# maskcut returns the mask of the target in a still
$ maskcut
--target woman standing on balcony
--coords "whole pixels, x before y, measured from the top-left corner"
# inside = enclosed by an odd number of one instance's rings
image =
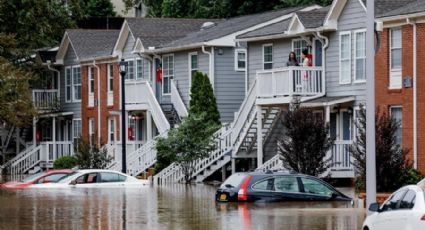
[[[305,70],[301,72],[302,80],[302,89],[303,93],[308,93],[310,90],[309,84],[308,79],[309,81],[309,75],[308,71]],[[301,54],[302,62],[302,67],[308,67],[312,66],[312,62],[310,58],[309,59],[308,49],[304,49]]]
[[[299,66],[298,60],[297,60],[295,52],[290,52],[287,63],[286,63],[288,67],[291,66]]]

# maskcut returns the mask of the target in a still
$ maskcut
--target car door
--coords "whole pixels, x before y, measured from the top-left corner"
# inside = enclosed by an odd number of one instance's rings
[[[399,208],[400,201],[401,201],[406,193],[406,190],[399,190],[392,195],[382,206],[371,225],[372,225],[372,229],[398,230],[404,229],[404,225],[401,225],[402,219],[400,216],[401,212]]]
[[[87,173],[83,175],[82,175],[75,180],[76,184],[74,185],[73,186],[77,188],[91,188],[98,187],[99,185],[98,181],[99,177],[99,173],[95,172],[91,172],[93,173]]]
[[[127,179],[122,177],[125,177],[121,175],[116,173],[110,172],[101,172],[100,175],[99,187],[124,187],[125,185],[125,179]]]
[[[420,219],[418,216],[413,214],[412,210],[415,204],[416,195],[416,191],[409,189],[404,196],[399,205],[399,209],[397,217],[399,220],[392,226],[399,226],[404,227],[411,223],[416,222]],[[410,221],[409,222],[409,217],[413,217],[415,218]]]
[[[251,190],[249,191],[248,196],[253,200],[261,200],[270,201],[274,200],[273,187],[274,179],[273,177],[269,177],[267,178],[263,178],[256,182],[251,186]]]
[[[301,185],[301,189],[302,199],[304,200],[321,201],[325,200],[329,200],[331,199],[333,194],[334,194],[334,190],[333,190],[326,185],[324,184],[320,181],[310,177],[299,177],[299,181]]]
[[[302,200],[303,198],[298,180],[296,176],[288,175],[281,175],[283,176],[278,176],[274,178],[274,195],[276,200],[286,201],[293,200]]]

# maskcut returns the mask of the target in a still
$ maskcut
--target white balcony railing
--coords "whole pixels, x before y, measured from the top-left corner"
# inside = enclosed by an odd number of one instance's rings
[[[171,100],[173,105],[177,112],[177,113],[181,119],[188,116],[188,112],[186,107],[181,97],[175,82],[173,79],[171,82]]]
[[[58,90],[56,89],[34,89],[36,90],[32,90],[34,107],[35,106],[38,110],[53,110],[58,108],[59,104]]]
[[[325,80],[322,67],[287,67],[281,68],[261,71],[257,71],[257,97],[262,98],[293,96],[314,96],[326,93],[325,92]]]
[[[330,152],[331,160],[331,170],[334,171],[352,171],[353,169],[351,153],[350,154],[349,148],[353,141],[349,140],[347,141],[335,141],[334,145],[332,147]]]

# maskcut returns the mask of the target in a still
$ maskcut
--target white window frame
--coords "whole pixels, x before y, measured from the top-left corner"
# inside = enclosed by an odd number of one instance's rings
[[[262,66],[263,70],[270,70],[270,69],[266,69],[264,68],[265,64],[272,64],[272,68],[271,69],[273,69],[274,65],[273,67],[274,56],[273,58],[274,54],[273,43],[266,43],[268,44],[263,44],[262,47]],[[272,54],[271,52],[272,57],[272,61],[270,62],[265,62],[264,58],[265,56],[265,52],[264,54],[265,47],[269,47],[269,45],[272,49]]]
[[[163,55],[162,60],[162,72],[163,70],[162,77],[162,91],[161,89],[162,95],[171,95],[171,80],[175,78],[174,77],[175,71],[174,72],[175,67],[174,54],[166,54],[168,55]],[[173,70],[173,74],[171,75],[166,75],[164,71],[165,70],[164,59],[166,58],[170,58],[171,56],[173,60],[172,62]],[[164,93],[165,86],[164,82],[165,78],[170,78],[169,81],[170,92]],[[168,70],[168,67],[167,68]]]
[[[242,71],[242,72],[246,71],[247,65],[247,51],[246,49],[238,48],[240,49],[235,49],[235,56],[234,61],[235,67],[235,71]],[[239,54],[242,53],[246,56],[245,57],[243,61],[245,63],[245,67],[243,68],[239,67],[239,61],[241,61],[243,60],[239,60]]]
[[[108,106],[112,106],[113,104],[113,83],[114,79],[113,72],[113,64],[107,64],[107,95],[108,99],[107,100],[107,104]],[[112,81],[112,90],[111,87],[111,79]]]
[[[354,50],[353,48],[354,54],[354,83],[362,83],[366,82],[366,29],[361,29],[359,30],[355,30],[354,33],[354,42],[353,40],[354,46]],[[361,34],[359,33],[364,33],[365,35],[365,41],[364,45],[365,49],[365,53],[363,57],[357,57],[357,34]],[[364,79],[357,79],[357,59],[364,59],[365,67],[365,74]]]
[[[198,52],[192,52],[188,53],[188,65],[189,87],[189,95],[190,93],[190,92],[192,84],[192,71],[197,70],[195,71],[199,71],[199,57]],[[195,55],[197,56],[197,68],[193,68],[192,63],[192,56],[196,56]]]
[[[393,119],[392,114],[392,109],[397,109],[397,108],[401,109],[401,120],[399,128],[400,128],[402,132],[401,135],[401,140],[400,147],[402,147],[403,141],[403,106],[401,105],[391,105],[389,108],[389,112],[391,119]]]
[[[133,81],[137,79],[137,72],[136,74],[137,68],[137,62],[135,58],[129,58],[124,60],[126,61],[124,62],[127,62],[127,72],[125,77],[125,81]],[[128,63],[132,62],[133,63],[132,70],[132,76],[134,77],[130,78],[130,64]]]
[[[93,146],[95,131],[95,121],[93,117],[91,117],[91,119],[90,117],[88,121],[89,133],[89,138],[90,144],[92,144]]]
[[[401,27],[391,27],[393,28],[389,28],[389,74],[390,72],[389,80],[389,89],[401,89],[402,87],[402,62],[400,68],[393,68],[392,65],[392,50],[395,49],[400,49],[401,51],[401,56],[402,54],[403,45],[402,47],[403,36],[403,32]],[[401,36],[401,42],[400,47],[392,47],[392,36],[393,30],[400,30]]]
[[[88,67],[88,88],[88,107],[94,107],[94,73],[94,68],[92,67]],[[91,84],[93,81],[93,85]]]
[[[72,87],[73,82],[72,67],[70,66],[69,66],[65,67],[65,101],[67,103],[68,103],[72,102],[73,94],[73,85]],[[70,83],[69,85],[67,81],[69,76]],[[68,91],[70,94],[70,98],[68,98]],[[68,70],[70,75],[68,76],[67,74]]]
[[[135,65],[135,69],[134,74],[135,72],[135,78],[133,79],[140,81],[140,80],[144,80],[145,78],[144,73],[143,73],[145,68],[144,63],[144,59],[142,58],[136,58],[134,61]],[[141,65],[141,69],[140,78],[139,77],[139,61]]]
[[[82,125],[81,121],[82,122],[81,118],[75,118],[74,120],[73,118],[72,127],[72,132],[73,140],[80,138],[80,137],[82,134]],[[79,136],[76,132],[76,127],[77,129],[76,124],[79,123],[79,127],[77,128],[80,128],[79,133],[80,131],[80,135]]]
[[[347,84],[351,84],[352,74],[352,44],[351,46],[352,40],[351,31],[345,31],[339,33],[339,83],[340,85]],[[350,68],[348,81],[343,81],[342,76],[342,60],[343,62],[341,55],[342,57],[342,37],[346,35],[348,35],[349,39],[349,44],[348,42],[349,48],[349,58],[345,61],[349,61],[349,64]]]
[[[116,135],[116,126],[115,117],[110,117],[108,120],[108,143],[115,143],[117,138]],[[114,138],[115,139],[111,140],[111,134],[115,135],[114,136]],[[112,122],[114,126],[114,127],[113,131],[111,128],[112,126],[111,127]]]
[[[301,38],[296,38],[298,39],[292,39],[291,46],[292,44],[292,51],[297,55],[295,49],[295,47],[294,43],[300,41],[304,41],[305,43],[306,41],[307,47],[304,48],[308,49],[308,41],[305,40]],[[300,65],[301,67],[302,65],[301,54],[303,50],[304,49],[301,49],[299,59],[300,57],[300,60],[297,59],[298,62]],[[296,56],[296,58],[297,58],[299,57]],[[312,62],[313,64],[313,61]]]

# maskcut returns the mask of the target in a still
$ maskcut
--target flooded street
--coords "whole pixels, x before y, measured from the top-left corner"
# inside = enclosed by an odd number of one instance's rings
[[[0,229],[204,229],[270,229],[296,229],[315,230],[330,229],[334,230],[345,229],[360,229],[365,214],[363,210],[352,208],[349,204],[340,202],[328,203],[297,203],[293,202],[281,203],[220,204],[214,201],[215,186],[205,185],[170,185],[159,187],[147,187],[140,189],[77,189],[55,190],[32,189],[8,191],[6,190],[0,191]]]

